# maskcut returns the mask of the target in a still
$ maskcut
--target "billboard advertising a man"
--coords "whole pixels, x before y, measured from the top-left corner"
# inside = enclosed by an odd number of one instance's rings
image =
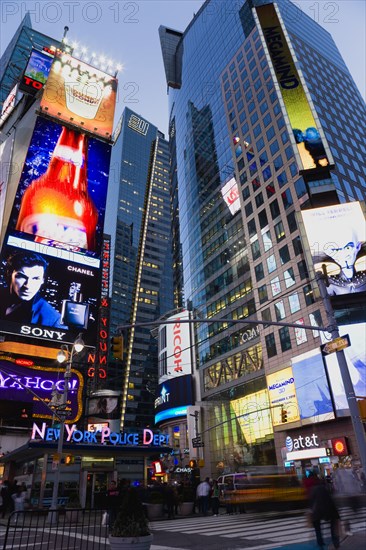
[[[305,90],[305,85],[297,68],[286,36],[286,32],[282,26],[274,4],[260,6],[255,8],[268,50],[269,62],[274,71],[293,134],[296,145],[299,167],[300,172],[310,170],[328,168],[334,163],[319,121],[316,117],[315,110],[310,104],[310,97]]]
[[[106,139],[111,139],[113,128],[113,123],[116,99],[117,85],[116,78],[77,59],[65,53],[58,53],[52,66],[43,95],[40,107],[43,112],[61,121],[67,122],[87,131]]]
[[[322,271],[324,265],[327,275],[327,291],[330,296],[343,295],[362,292],[366,292],[366,228],[364,206],[357,202],[353,202],[301,211],[304,227],[309,246],[306,251],[309,266],[314,265],[315,271]]]

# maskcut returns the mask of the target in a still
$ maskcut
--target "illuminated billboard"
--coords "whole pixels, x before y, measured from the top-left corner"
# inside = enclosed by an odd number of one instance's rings
[[[224,200],[232,215],[239,211],[241,207],[240,204],[239,189],[235,178],[231,178],[221,189],[221,193]]]
[[[316,422],[326,421],[334,419],[334,414],[330,391],[322,356],[320,350],[316,349],[291,359],[293,376],[295,381],[295,386],[300,418],[302,424],[310,424]]]
[[[301,80],[301,76],[298,71],[283,29],[274,5],[270,4],[255,8],[269,53],[269,62],[275,74],[294,137],[301,162],[299,170],[304,171],[329,167],[333,163],[330,152],[327,146],[324,134],[316,117],[315,111],[310,104],[305,89],[305,85]]]
[[[364,208],[359,201],[300,211],[309,247],[305,247],[309,267],[314,266],[315,271],[322,271],[324,265],[327,273],[327,292],[331,296],[362,292],[366,291],[366,225]]]
[[[38,117],[20,178],[8,227],[8,231],[15,235],[49,246],[86,254],[98,258],[101,252],[111,147],[107,144],[43,118]]]
[[[38,91],[44,87],[51,69],[54,58],[46,52],[33,49],[31,53],[25,70],[20,83],[19,89],[24,92],[31,95],[35,95]]]
[[[61,375],[59,368],[45,367],[36,366],[24,367],[9,361],[0,360],[0,401],[15,401],[20,412],[23,403],[30,404],[32,418],[38,418],[53,419],[52,411],[47,407],[52,399],[54,388],[58,393],[63,394],[65,381]],[[66,410],[69,414],[67,421],[69,423],[77,422],[81,416],[82,410],[83,377],[80,373],[72,368],[69,383]]]
[[[0,144],[0,235],[1,231],[3,222],[3,217],[5,206],[8,184],[9,177],[11,170],[11,162],[13,147],[13,136],[10,134],[4,142]]]
[[[287,422],[291,422],[298,421],[300,418],[296,394],[295,381],[291,367],[287,368],[272,374],[267,375],[267,385],[272,416],[273,426],[277,426],[283,424],[282,419],[282,410],[285,410],[287,414]]]
[[[4,100],[1,112],[0,119],[0,128],[2,125],[10,115],[11,113],[14,109],[16,104],[20,98],[21,94],[18,92],[19,88],[19,83],[17,83],[12,89],[11,91],[5,100]]]
[[[170,317],[166,320],[172,321],[176,321],[159,327],[159,378],[164,379],[165,376],[174,377],[191,374],[192,370],[192,362],[191,353],[192,347],[190,325],[189,323],[181,323],[180,321],[189,319],[189,311],[183,311]]]
[[[40,107],[43,112],[62,121],[71,123],[82,129],[104,138],[111,139],[116,99],[117,79],[67,54],[57,54],[51,69],[43,95]]]
[[[86,345],[95,345],[96,340],[98,303],[100,291],[100,276],[99,268],[76,261],[67,251],[63,251],[63,257],[57,257],[58,250],[42,246],[23,240],[9,238],[9,242],[15,245],[3,245],[1,262],[0,283],[0,330],[5,333],[16,334],[31,338],[39,338],[58,343],[72,342],[81,331]],[[53,257],[50,252],[56,253]]]
[[[187,416],[187,406],[192,405],[193,401],[192,386],[192,379],[191,375],[187,375],[173,378],[165,381],[161,384],[159,384],[157,392],[158,397],[155,400],[154,406],[155,410],[155,423],[157,424],[165,420]]]
[[[233,411],[244,436],[246,444],[253,444],[258,441],[262,442],[266,439],[271,437],[273,433],[272,421],[270,412],[268,392],[264,389],[238,399],[230,401],[230,405]]]
[[[339,325],[343,334],[349,334],[351,345],[344,350],[344,352],[355,395],[360,398],[366,398],[366,341],[365,337],[366,331],[366,323],[355,323],[357,324]],[[325,361],[337,416],[343,416],[349,414],[349,408],[337,357],[337,353],[333,353],[325,357]],[[321,331],[320,336],[323,344],[332,339],[331,335]]]

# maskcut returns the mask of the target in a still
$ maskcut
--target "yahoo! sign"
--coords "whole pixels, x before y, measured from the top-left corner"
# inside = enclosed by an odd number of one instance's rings
[[[149,429],[145,429],[140,433],[136,433],[112,432],[109,427],[103,427],[95,432],[82,430],[78,430],[75,424],[71,425],[65,424],[65,428],[66,442],[70,442],[88,444],[110,444],[115,446],[119,445],[124,446],[155,446],[168,445],[169,438],[169,434],[154,433]],[[60,436],[60,429],[48,427],[44,422],[41,427],[34,423],[33,426],[31,440],[58,441]]]
[[[21,366],[10,361],[0,361],[0,400],[13,401],[21,403],[32,403],[33,407],[32,411],[33,417],[52,419],[52,411],[46,406],[52,400],[52,393],[54,389],[61,393],[64,391],[65,380],[62,374],[58,368],[42,367],[33,365],[29,367]],[[68,390],[67,411],[69,412],[71,421],[75,422],[81,417],[82,406],[83,376],[77,371],[72,369],[70,378],[68,384]]]

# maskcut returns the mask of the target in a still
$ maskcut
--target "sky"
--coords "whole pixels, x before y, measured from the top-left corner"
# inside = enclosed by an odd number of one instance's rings
[[[1,3],[1,26],[0,53],[4,51],[27,10],[31,13],[33,28],[56,39],[62,39],[65,25],[69,26],[68,39],[77,42],[88,50],[86,56],[93,52],[112,59],[124,67],[118,72],[119,92],[115,120],[116,124],[125,106],[130,108],[155,125],[167,136],[168,122],[168,95],[158,33],[159,26],[164,25],[180,31],[185,29],[202,4],[203,0],[101,0],[97,1],[81,0],[34,1],[4,0]],[[307,14],[324,27],[333,37],[361,93],[365,97],[366,81],[366,2],[362,0],[297,0],[295,3]],[[239,0],[227,0],[225,1],[239,3]]]

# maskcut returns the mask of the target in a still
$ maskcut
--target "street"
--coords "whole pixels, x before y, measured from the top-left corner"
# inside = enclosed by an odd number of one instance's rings
[[[204,549],[215,550],[232,550],[236,549],[269,550],[281,549],[292,550],[310,550],[316,548],[314,530],[307,526],[304,511],[284,512],[251,513],[232,515],[223,513],[218,516],[193,516],[171,520],[152,521],[150,525],[154,536],[152,550],[200,550]],[[7,544],[4,548],[4,539],[6,528],[4,521],[0,527],[0,548],[16,550],[35,547],[39,550],[79,550],[83,549],[103,550],[109,548],[106,532],[102,530],[99,536],[87,533],[77,526],[72,526],[56,536],[56,531],[47,527],[47,537],[42,536],[42,543],[40,537],[41,533],[36,529],[18,530],[11,526]],[[365,545],[366,507],[362,507],[355,515],[350,508],[340,508],[341,521],[350,520],[353,536],[345,537],[341,547],[362,550]],[[329,524],[323,523],[325,539],[330,542]]]

